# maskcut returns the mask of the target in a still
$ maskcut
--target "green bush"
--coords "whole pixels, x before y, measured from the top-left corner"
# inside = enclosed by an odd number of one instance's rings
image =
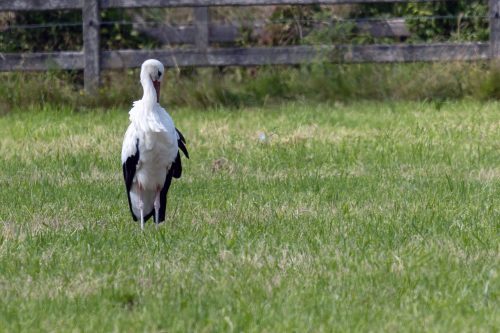
[[[81,23],[82,19],[81,11],[66,11],[18,12],[10,19],[10,23],[0,35],[0,52],[24,52],[80,50],[83,44]],[[102,24],[100,32],[101,48],[106,49],[148,48],[159,47],[158,42],[139,33],[129,24],[120,24],[122,20],[130,21],[126,11],[115,9],[100,11]]]
[[[380,4],[373,4],[359,5],[358,10],[353,12],[353,17],[407,17],[407,24],[412,32],[412,36],[409,41],[438,41],[443,40],[472,41],[485,41],[489,38],[488,3],[486,0],[459,0],[457,1],[427,2],[419,3],[412,2],[408,3]]]

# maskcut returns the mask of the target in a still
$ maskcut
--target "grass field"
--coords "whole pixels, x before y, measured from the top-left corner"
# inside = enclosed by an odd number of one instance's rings
[[[192,160],[184,160],[184,175],[171,189],[167,222],[157,231],[150,222],[143,233],[130,218],[121,176],[120,153],[123,135],[129,119],[126,110],[74,113],[69,110],[35,109],[24,112],[14,112],[0,118],[0,332],[34,331],[217,332],[224,331],[267,332],[396,331],[485,332],[500,331],[500,104],[464,101],[437,103],[358,103],[343,105],[307,105],[295,104],[259,109],[201,111],[185,109],[172,112],[177,126],[186,136]]]

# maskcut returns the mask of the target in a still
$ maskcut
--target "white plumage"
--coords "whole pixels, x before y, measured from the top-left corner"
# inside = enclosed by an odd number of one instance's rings
[[[144,62],[141,68],[141,83],[144,90],[144,94],[141,100],[134,102],[133,107],[129,113],[131,122],[125,134],[122,149],[121,159],[130,209],[134,220],[141,219],[141,228],[145,227],[143,222],[153,216],[157,224],[165,219],[166,198],[172,177],[180,178],[182,171],[179,148],[188,156],[184,138],[181,133],[177,130],[171,117],[159,104],[159,90],[164,71],[163,65],[157,60],[151,59]]]

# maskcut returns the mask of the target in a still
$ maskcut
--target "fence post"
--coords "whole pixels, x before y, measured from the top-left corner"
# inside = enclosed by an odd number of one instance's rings
[[[208,47],[209,43],[209,7],[195,7],[194,10],[195,30],[194,28],[195,36],[195,46],[200,50],[206,51]]]
[[[86,92],[90,94],[96,93],[100,82],[100,36],[99,32],[100,28],[99,0],[84,0],[83,3],[82,13],[83,19],[83,38],[84,60],[84,87]]]
[[[489,12],[490,34],[490,59],[493,60],[500,58],[500,0],[489,0]]]

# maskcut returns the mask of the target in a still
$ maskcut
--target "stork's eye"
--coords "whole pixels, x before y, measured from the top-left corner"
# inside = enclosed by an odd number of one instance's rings
[[[158,77],[161,77],[162,74],[161,71],[158,71]]]

